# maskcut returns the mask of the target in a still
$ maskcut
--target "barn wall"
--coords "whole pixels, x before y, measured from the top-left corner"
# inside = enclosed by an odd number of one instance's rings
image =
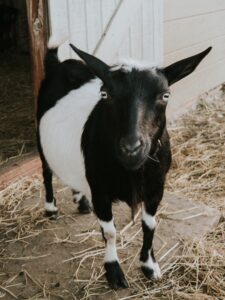
[[[164,0],[164,58],[165,66],[175,61],[192,55],[203,50],[209,46],[213,46],[212,51],[193,74],[179,82],[172,87],[173,99],[170,104],[169,109],[169,113],[183,113],[191,104],[198,95],[220,84],[225,81],[225,0]]]
[[[48,0],[50,27],[52,33],[62,32],[69,39],[59,48],[59,56],[61,60],[70,57],[77,57],[74,53],[68,46],[68,40],[84,50],[94,54],[109,63],[113,63],[124,57],[131,57],[139,60],[143,60],[151,64],[162,64],[163,58],[163,48],[162,44],[163,38],[163,0],[74,0]]]

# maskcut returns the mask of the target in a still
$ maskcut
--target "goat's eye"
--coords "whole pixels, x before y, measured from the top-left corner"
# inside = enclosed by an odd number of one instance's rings
[[[168,101],[170,97],[170,93],[164,93],[162,97],[162,99],[164,102],[168,102]]]
[[[101,90],[103,91],[100,91],[101,98],[104,99],[108,99],[108,94],[105,90]]]

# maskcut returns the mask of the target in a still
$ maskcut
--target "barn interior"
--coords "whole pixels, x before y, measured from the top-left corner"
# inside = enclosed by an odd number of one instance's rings
[[[4,164],[8,161],[22,156],[33,151],[35,147],[35,132],[34,109],[32,93],[31,70],[31,63],[29,37],[26,4],[25,0],[18,1],[14,0],[0,0],[0,88],[0,165]]]

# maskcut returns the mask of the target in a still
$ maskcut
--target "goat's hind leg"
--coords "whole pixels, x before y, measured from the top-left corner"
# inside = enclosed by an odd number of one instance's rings
[[[84,196],[81,192],[74,190],[72,190],[73,199],[75,203],[78,203],[78,212],[81,214],[87,214],[91,212],[92,210],[89,202],[85,195]]]
[[[38,137],[37,143],[40,156],[42,164],[43,180],[44,180],[45,192],[46,193],[45,198],[45,216],[53,220],[57,218],[58,213],[58,209],[56,205],[56,199],[55,199],[53,194],[52,177],[52,172],[48,165],[48,164],[45,158],[41,147],[40,144],[39,138]]]
[[[46,162],[42,163],[43,172],[44,184],[46,193],[45,210],[45,216],[49,218],[50,219],[56,219],[58,214],[58,209],[56,205],[56,199],[55,199],[53,194],[52,177],[52,172],[48,166]]]

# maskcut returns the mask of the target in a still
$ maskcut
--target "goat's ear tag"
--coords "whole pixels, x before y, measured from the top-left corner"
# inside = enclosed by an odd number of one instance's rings
[[[102,99],[108,99],[108,93],[104,90],[103,89],[100,93]]]

